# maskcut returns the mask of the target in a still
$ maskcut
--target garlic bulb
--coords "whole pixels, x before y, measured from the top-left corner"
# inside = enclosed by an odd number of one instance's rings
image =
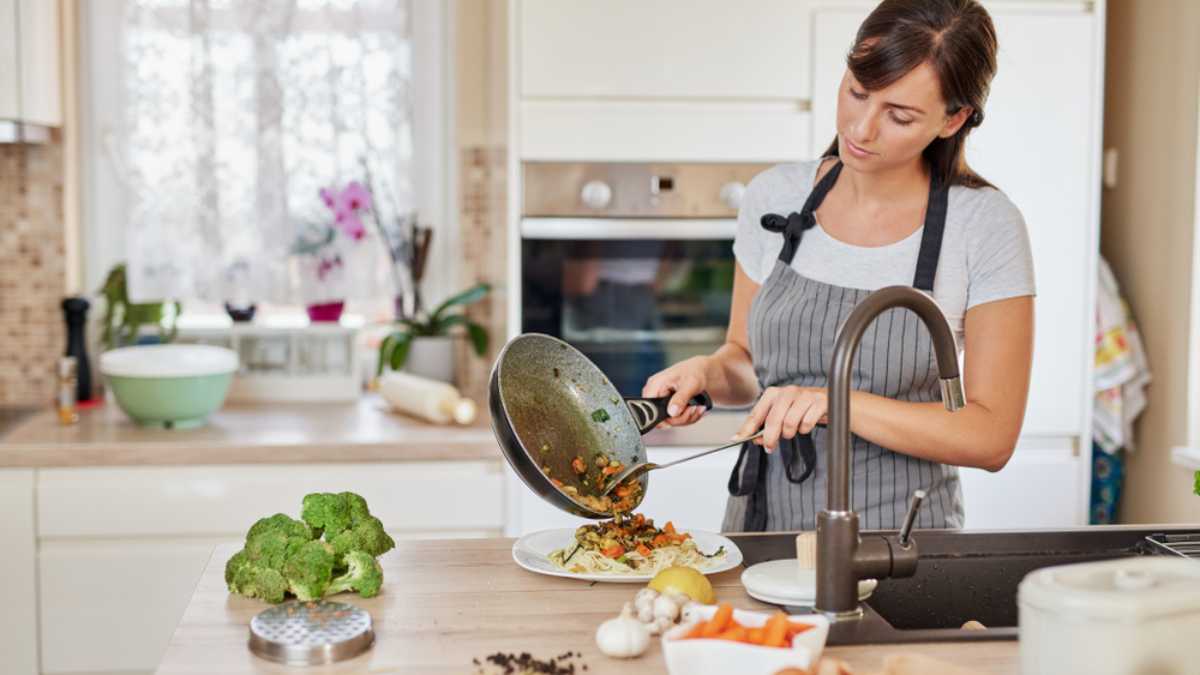
[[[645,603],[641,605],[637,611],[636,618],[643,623],[648,623],[654,620],[654,605],[652,604]]]
[[[653,636],[657,636],[664,633],[670,629],[675,625],[673,620],[665,617],[659,617],[646,625],[649,634]]]
[[[654,601],[653,608],[653,617],[656,619],[667,619],[673,622],[679,617],[680,611],[680,604],[673,598],[665,595],[661,595]]]
[[[596,634],[596,643],[601,652],[608,656],[619,658],[629,658],[638,656],[645,652],[649,644],[650,635],[645,625],[632,615],[632,608],[627,606],[620,616],[603,622],[598,628]]]

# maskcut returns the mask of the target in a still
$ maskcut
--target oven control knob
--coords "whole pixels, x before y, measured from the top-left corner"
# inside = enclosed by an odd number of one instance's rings
[[[609,185],[599,180],[593,180],[586,183],[583,187],[580,196],[582,202],[587,206],[594,209],[601,209],[606,207],[611,203],[612,197],[612,190]]]
[[[727,206],[735,211],[739,209],[747,187],[743,183],[735,181],[724,184],[720,191],[720,200]]]

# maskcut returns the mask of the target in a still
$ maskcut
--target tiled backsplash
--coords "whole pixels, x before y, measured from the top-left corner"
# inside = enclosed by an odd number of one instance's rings
[[[487,328],[490,338],[489,350],[484,358],[477,357],[464,339],[460,344],[456,356],[456,380],[462,393],[482,405],[486,405],[488,380],[491,365],[506,339],[506,314],[507,296],[504,285],[506,273],[506,152],[501,148],[475,146],[462,149],[460,182],[461,188],[460,220],[461,226],[463,286],[485,281],[493,285],[493,291],[481,301],[470,306],[466,311],[469,317]]]
[[[57,138],[46,144],[0,144],[0,405],[33,405],[50,402],[55,392],[55,361],[65,349],[65,330],[60,304],[65,292],[65,282],[62,145]]]

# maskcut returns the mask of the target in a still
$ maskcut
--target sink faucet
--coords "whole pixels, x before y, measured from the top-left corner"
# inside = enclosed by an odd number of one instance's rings
[[[828,385],[828,427],[829,431],[827,509],[818,514],[816,526],[817,557],[815,609],[839,620],[858,618],[862,615],[858,602],[857,584],[860,579],[913,576],[917,568],[917,545],[909,536],[924,494],[921,490],[915,492],[899,536],[860,538],[858,517],[849,505],[851,443],[849,409],[852,362],[865,329],[883,311],[896,307],[906,308],[916,313],[930,332],[940,375],[942,400],[947,410],[952,412],[964,408],[965,402],[958,366],[957,350],[953,333],[945,316],[930,296],[910,286],[890,286],[871,293],[850,314],[837,336]]]

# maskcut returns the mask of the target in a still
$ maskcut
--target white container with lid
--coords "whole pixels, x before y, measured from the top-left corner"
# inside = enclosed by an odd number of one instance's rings
[[[1021,672],[1025,675],[1077,673],[1092,675],[1179,674],[1200,672],[1200,658],[1195,647],[1200,640],[1200,562],[1186,558],[1149,556],[1048,567],[1029,573],[1021,582],[1018,593]]]

